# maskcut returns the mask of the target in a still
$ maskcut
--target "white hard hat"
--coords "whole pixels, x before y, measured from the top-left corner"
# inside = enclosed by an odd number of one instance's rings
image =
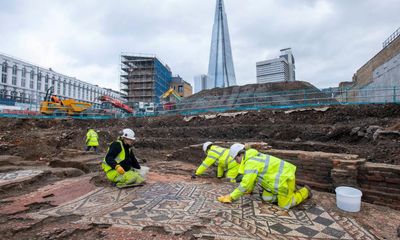
[[[238,154],[241,151],[245,149],[245,145],[238,143],[233,144],[230,148],[229,155],[233,158],[235,158]]]
[[[137,139],[135,137],[135,134],[133,130],[131,129],[123,129],[122,131],[122,135],[121,137],[133,140]]]
[[[206,154],[207,152],[207,150],[209,146],[213,144],[212,142],[208,141],[209,142],[205,142],[203,145],[203,150]]]

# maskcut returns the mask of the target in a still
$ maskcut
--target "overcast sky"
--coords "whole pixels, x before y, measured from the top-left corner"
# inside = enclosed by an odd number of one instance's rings
[[[215,0],[72,0],[0,0],[0,52],[56,71],[63,74],[94,84],[119,90],[119,57],[121,52],[154,54],[171,67],[174,75],[179,74],[188,82],[193,83],[193,76],[207,72],[212,29],[215,7]],[[279,57],[279,49],[291,47],[296,61],[296,79],[310,82],[320,88],[336,86],[342,81],[350,81],[355,71],[381,50],[383,41],[400,26],[400,0],[225,0],[226,9],[237,81],[239,85],[256,83],[256,61]]]

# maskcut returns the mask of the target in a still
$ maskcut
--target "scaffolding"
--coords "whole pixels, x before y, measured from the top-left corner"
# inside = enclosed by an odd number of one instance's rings
[[[121,91],[125,93],[125,97],[128,103],[132,105],[139,102],[156,103],[160,103],[160,96],[169,89],[169,86],[172,79],[172,73],[168,66],[163,64],[156,56],[150,55],[142,55],[137,54],[133,55],[129,54],[121,54],[121,76],[120,74]]]

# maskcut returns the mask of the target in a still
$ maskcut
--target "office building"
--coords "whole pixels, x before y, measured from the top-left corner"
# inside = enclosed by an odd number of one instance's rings
[[[207,86],[208,76],[204,74],[193,77],[195,78],[194,79],[194,93],[197,93],[203,90],[208,89]]]
[[[262,83],[291,81],[295,81],[295,60],[290,48],[286,48],[281,50],[281,54],[279,58],[257,62],[256,65],[257,83]]]

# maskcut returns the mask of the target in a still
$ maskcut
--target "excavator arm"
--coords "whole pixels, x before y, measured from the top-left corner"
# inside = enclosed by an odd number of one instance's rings
[[[104,95],[99,97],[99,100],[103,102],[107,102],[111,104],[113,106],[117,108],[121,109],[126,112],[129,113],[133,113],[134,111],[134,109],[133,109],[127,105],[122,103],[121,101],[114,99],[108,96]]]

